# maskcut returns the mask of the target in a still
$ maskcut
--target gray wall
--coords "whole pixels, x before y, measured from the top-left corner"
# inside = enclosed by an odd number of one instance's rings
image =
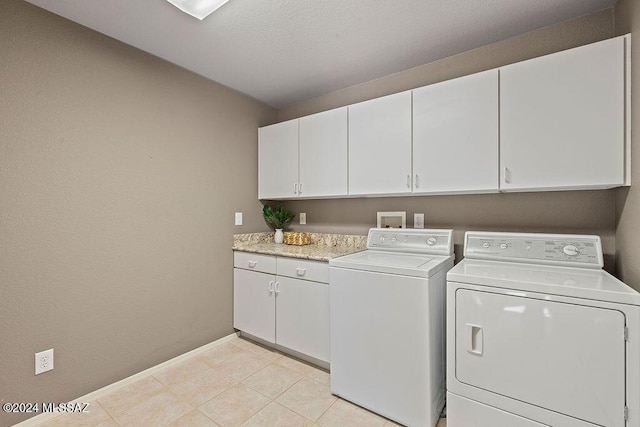
[[[616,193],[616,218],[617,222],[616,237],[617,272],[620,278],[640,290],[640,2],[636,0],[618,0],[615,7],[615,30],[618,35],[632,32],[632,71],[631,75],[632,97],[631,116],[632,138],[632,187],[618,189]]]
[[[615,190],[585,191],[475,195],[434,196],[308,201],[294,201],[285,203],[293,212],[307,212],[307,226],[293,225],[294,230],[321,231],[339,230],[364,234],[369,227],[376,226],[376,211],[407,211],[408,226],[412,226],[414,212],[425,212],[426,227],[446,227],[455,229],[456,256],[461,259],[463,232],[469,229],[510,231],[574,233],[594,233],[602,236],[605,253],[605,269],[615,272]],[[279,110],[279,121],[285,120],[477,72],[605,39],[614,36],[614,12],[611,8],[606,10],[531,32],[389,76],[328,94]],[[452,170],[453,175],[464,171]]]
[[[219,338],[232,332],[232,233],[266,230],[257,198],[257,127],[276,121],[275,110],[199,76],[19,0],[1,0],[0,5],[0,321],[0,398],[7,402],[65,402]],[[34,377],[34,352],[55,348],[55,370]],[[235,227],[233,211],[244,211],[245,227]],[[8,425],[21,419],[0,412],[0,425]]]
[[[527,33],[450,57],[365,83],[356,85],[308,100],[296,105],[280,109],[278,113],[280,122],[286,120],[418,87],[494,68],[508,64],[602,40],[614,36],[613,8]]]

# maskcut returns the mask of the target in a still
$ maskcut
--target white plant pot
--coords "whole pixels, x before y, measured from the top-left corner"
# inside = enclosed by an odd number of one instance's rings
[[[279,244],[283,243],[284,237],[283,229],[276,229],[275,231],[274,238],[274,242],[278,244]]]

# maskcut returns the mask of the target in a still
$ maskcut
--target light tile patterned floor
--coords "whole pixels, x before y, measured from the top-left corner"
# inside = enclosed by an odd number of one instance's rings
[[[206,352],[115,391],[90,403],[90,412],[83,414],[63,414],[41,425],[46,427],[69,426],[187,426],[192,427],[221,426],[282,427],[289,426],[341,426],[356,427],[393,426],[397,424],[332,395],[329,386],[329,374],[325,371],[244,339],[234,338]],[[446,427],[446,419],[441,419],[437,427]]]

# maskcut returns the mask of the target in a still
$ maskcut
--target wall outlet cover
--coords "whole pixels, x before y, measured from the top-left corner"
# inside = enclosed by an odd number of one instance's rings
[[[414,228],[419,228],[423,229],[425,225],[424,224],[424,213],[414,213]]]
[[[243,213],[241,212],[236,212],[235,215],[235,224],[236,226],[241,225],[243,225]]]
[[[306,217],[306,213],[300,213],[299,216],[299,224],[302,225],[306,225],[307,222]]]
[[[37,375],[54,369],[54,349],[50,349],[35,354],[35,375]]]

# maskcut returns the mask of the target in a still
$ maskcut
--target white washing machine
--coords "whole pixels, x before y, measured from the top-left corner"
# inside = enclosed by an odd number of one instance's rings
[[[447,279],[447,427],[608,426],[612,427],[640,426],[640,294],[603,270],[603,255],[599,236],[469,232],[465,236],[465,259],[448,272]]]
[[[368,236],[367,250],[331,260],[329,264],[331,364],[331,389],[332,393],[402,424],[410,426],[435,426],[444,405],[445,395],[445,313],[446,273],[453,265],[452,230],[386,229],[370,229]]]

